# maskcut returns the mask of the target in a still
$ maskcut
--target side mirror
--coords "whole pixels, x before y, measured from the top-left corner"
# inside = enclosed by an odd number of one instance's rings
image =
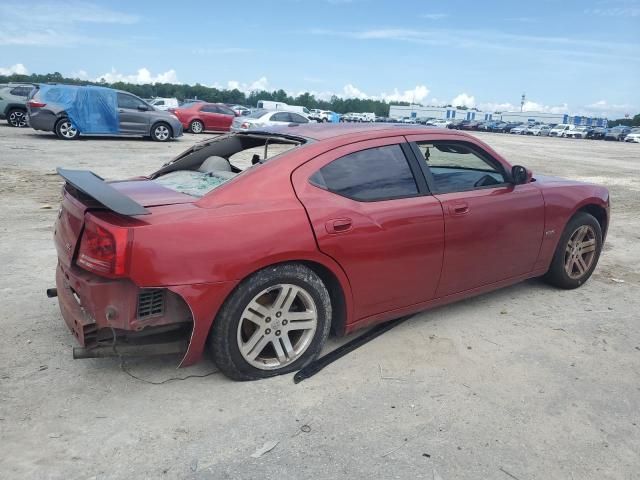
[[[516,185],[528,183],[532,179],[532,174],[529,170],[524,167],[519,165],[512,166],[511,174],[513,183]]]
[[[150,108],[144,105],[138,105],[137,109],[140,111],[148,111],[149,109]]]

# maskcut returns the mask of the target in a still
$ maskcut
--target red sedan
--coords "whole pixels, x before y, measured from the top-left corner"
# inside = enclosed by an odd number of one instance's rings
[[[601,252],[609,221],[609,194],[605,187],[533,174],[523,166],[514,166],[478,138],[453,130],[374,124],[326,125],[322,124],[231,134],[198,144],[146,178],[107,183],[88,171],[58,170],[67,181],[55,233],[58,261],[56,284],[62,315],[82,346],[80,356],[101,356],[117,347],[123,349],[169,335],[188,343],[182,366],[198,361],[206,347],[223,373],[234,379],[254,379],[297,370],[318,355],[331,329],[340,336],[357,329],[510,285],[532,277],[540,277],[561,288],[577,288],[592,275]],[[233,164],[237,157],[253,153],[253,166],[242,171]]]
[[[231,123],[237,114],[226,105],[214,103],[195,102],[185,104],[176,109],[170,109],[171,113],[177,116],[181,123],[185,131],[189,131],[197,134],[205,131],[226,132],[230,131]]]

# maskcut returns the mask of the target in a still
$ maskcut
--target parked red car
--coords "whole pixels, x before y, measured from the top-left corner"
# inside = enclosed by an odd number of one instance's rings
[[[154,335],[181,338],[189,345],[181,365],[196,363],[207,346],[220,370],[233,379],[254,379],[297,370],[318,355],[331,329],[340,334],[540,276],[560,288],[577,288],[590,277],[598,260],[609,223],[609,194],[605,187],[533,174],[523,166],[513,166],[478,138],[453,130],[378,124],[318,124],[226,135],[196,145],[146,178],[107,183],[88,171],[59,170],[66,183],[54,237],[58,255],[56,282],[62,316],[84,348],[78,350],[80,356],[99,356],[140,343],[150,343]],[[237,153],[260,146],[251,167],[241,172],[228,159]],[[270,153],[277,143],[292,147],[275,157]]]
[[[197,102],[185,104],[176,109],[170,109],[171,113],[177,116],[181,123],[184,129],[197,134],[205,131],[228,132],[236,113],[224,104]]]

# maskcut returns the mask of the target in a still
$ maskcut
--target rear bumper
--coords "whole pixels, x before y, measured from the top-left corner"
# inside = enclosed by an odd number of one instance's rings
[[[164,289],[141,289],[129,280],[113,280],[103,278],[85,271],[77,267],[68,267],[58,264],[56,275],[56,283],[59,306],[63,319],[78,341],[81,346],[89,347],[97,344],[98,339],[112,337],[112,328],[123,334],[140,332],[145,328],[192,322],[190,310],[182,299],[177,295]],[[157,293],[158,302],[163,306],[153,314],[141,316],[139,310],[141,305],[147,307],[144,301],[152,290]]]
[[[56,121],[59,119],[53,113],[43,110],[33,112],[29,111],[27,117],[28,125],[37,130],[46,131],[50,132],[54,131]]]

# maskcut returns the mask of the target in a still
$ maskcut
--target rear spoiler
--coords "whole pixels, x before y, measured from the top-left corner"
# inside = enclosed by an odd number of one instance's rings
[[[107,208],[117,213],[128,216],[139,215],[145,215],[151,213],[141,205],[112,187],[101,178],[92,172],[87,170],[70,170],[57,168],[57,173],[68,183],[78,190],[94,199]]]

